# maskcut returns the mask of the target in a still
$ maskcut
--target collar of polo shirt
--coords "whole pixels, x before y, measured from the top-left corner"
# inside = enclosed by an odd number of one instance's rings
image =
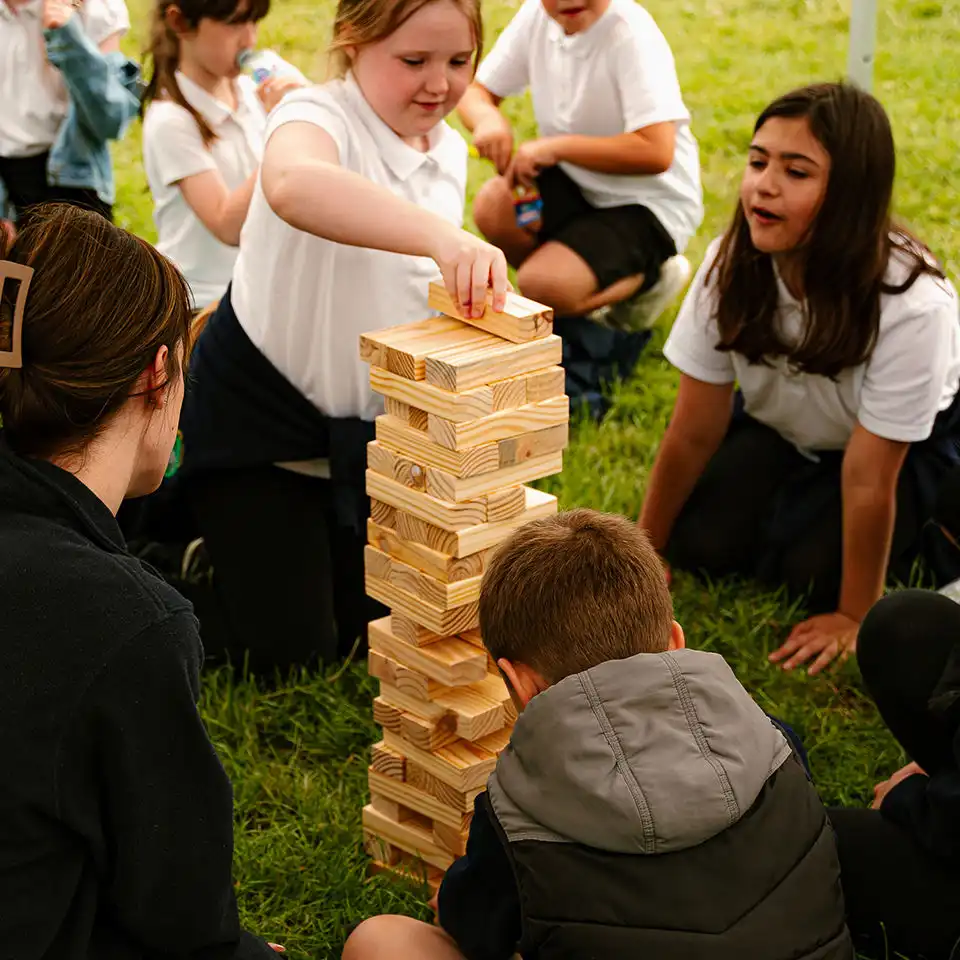
[[[588,57],[600,42],[604,41],[608,28],[616,19],[614,12],[615,0],[611,0],[607,8],[596,21],[585,30],[568,36],[556,20],[549,18],[548,35],[551,40],[572,56],[579,57]]]
[[[406,180],[426,163],[437,163],[436,158],[432,155],[443,139],[444,120],[439,121],[427,136],[429,147],[427,152],[420,151],[406,143],[383,121],[366,100],[353,74],[348,72],[344,82],[344,88],[358,117],[374,138],[379,149],[381,157],[394,176],[401,180]]]
[[[238,95],[237,101],[238,105],[237,111],[232,111],[227,104],[220,101],[178,70],[176,74],[177,82],[184,97],[191,106],[199,113],[212,129],[216,129],[237,112],[243,109],[244,103],[243,98]]]

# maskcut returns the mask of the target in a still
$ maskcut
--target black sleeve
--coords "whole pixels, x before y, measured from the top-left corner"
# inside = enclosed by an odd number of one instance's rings
[[[276,955],[264,942],[241,932],[232,881],[233,821],[232,788],[198,712],[200,648],[195,619],[185,611],[152,626],[125,644],[84,693],[76,720],[59,748],[57,798],[60,819],[84,838],[105,881],[100,909],[148,956],[174,956],[188,960],[276,960]]]
[[[514,954],[521,935],[521,912],[518,892],[512,867],[493,823],[484,793],[476,799],[465,855],[454,862],[445,875],[439,891],[438,914],[441,927],[452,937],[467,960],[509,960]]]

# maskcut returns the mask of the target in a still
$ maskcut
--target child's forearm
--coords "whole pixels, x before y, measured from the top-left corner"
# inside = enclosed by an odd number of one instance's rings
[[[838,610],[859,623],[882,595],[888,566],[896,514],[896,497],[868,487],[843,489],[843,550],[841,590]]]
[[[604,137],[576,135],[561,135],[548,139],[557,160],[566,162],[597,172],[618,175],[654,175],[662,173],[669,169],[673,161],[675,138],[674,124],[660,124],[638,131]]]
[[[478,124],[485,118],[493,117],[500,118],[499,104],[501,100],[495,96],[483,86],[475,82],[470,85],[458,104],[457,111],[462,121],[469,131],[473,132]]]

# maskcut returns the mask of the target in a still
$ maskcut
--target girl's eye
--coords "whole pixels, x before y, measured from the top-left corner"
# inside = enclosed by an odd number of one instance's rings
[[[404,57],[401,59],[403,63],[411,67],[417,67],[423,65],[423,59]]]
[[[456,57],[451,60],[451,64],[456,67],[460,67],[465,66],[470,63],[470,58]]]
[[[765,161],[758,159],[754,159],[749,161],[749,166],[753,169],[758,170],[762,170],[765,166]]]
[[[794,169],[788,169],[788,176],[795,179],[807,179],[810,175],[805,171]]]

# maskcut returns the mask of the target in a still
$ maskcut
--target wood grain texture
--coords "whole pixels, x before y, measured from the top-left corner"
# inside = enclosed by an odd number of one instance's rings
[[[508,723],[508,710],[509,694],[501,680],[501,689],[496,689],[491,682],[499,679],[488,674],[483,680],[465,686],[455,687],[445,687],[432,694],[428,700],[414,697],[384,682],[380,683],[380,698],[389,705],[431,724],[440,725],[445,724],[460,737],[470,740],[478,740],[500,729]],[[410,741],[422,746],[415,738],[407,736]]]
[[[409,592],[444,611],[478,601],[482,577],[478,576],[450,583],[439,580],[387,554],[368,544],[364,549],[365,569],[369,574],[393,583],[398,587]]]
[[[456,807],[447,805],[439,798],[411,784],[401,782],[383,775],[372,767],[368,771],[368,783],[371,794],[385,797],[409,809],[413,810],[437,823],[445,824],[456,830],[467,830],[472,819],[471,815]]]
[[[367,527],[368,543],[387,554],[443,582],[452,583],[482,575],[492,554],[488,550],[463,558],[457,558],[431,549],[423,544],[406,540],[390,528],[380,526],[368,518]]]
[[[393,527],[395,523],[396,513],[396,509],[390,505],[371,497],[370,515],[371,519],[378,524],[382,524],[389,528]]]
[[[537,457],[533,457],[491,472],[472,477],[461,478],[434,467],[425,467],[425,492],[440,499],[459,501],[478,499],[494,493],[504,488],[526,483],[562,472],[563,462],[562,450]]]
[[[397,419],[383,415],[376,418],[376,440],[400,456],[404,456],[424,466],[437,467],[457,477],[468,477],[499,469],[502,465],[499,447],[496,443],[485,444],[465,451],[452,451],[431,440],[426,433],[415,430]]]
[[[565,370],[559,366],[552,366],[533,373],[525,378],[525,403],[534,403],[563,395],[565,391]]]
[[[390,618],[390,630],[396,638],[414,646],[424,646],[442,640],[444,636],[436,633],[423,626],[412,619],[396,611],[391,611]]]
[[[388,730],[384,734],[384,742],[391,749],[404,755],[408,762],[408,773],[410,761],[427,773],[459,792],[464,792],[476,788],[482,788],[496,764],[497,752],[492,752],[484,747],[484,740],[476,742],[459,740],[434,752],[423,751],[403,739],[400,735]]]
[[[455,828],[448,824],[434,821],[432,831],[434,843],[439,847],[446,850],[457,858],[465,855],[468,830]]]
[[[418,716],[404,712],[401,719],[400,732],[404,739],[425,750],[434,751],[460,738],[455,729],[455,718],[450,715],[445,715],[437,720],[428,720]]]
[[[375,441],[367,443],[367,465],[369,469],[398,483],[418,491],[425,491],[426,481],[426,473],[424,468],[410,459],[401,456]]]
[[[405,778],[405,758],[400,754],[387,748],[382,741],[371,746],[371,761],[370,768],[375,771],[384,778],[388,778],[402,782]]]
[[[525,486],[519,485],[500,490],[485,497],[487,508],[487,523],[497,523],[509,520],[523,513],[526,507]]]
[[[398,587],[390,581],[366,574],[365,579],[366,593],[386,606],[407,616],[443,637],[448,637],[463,629],[468,629],[477,626],[479,622],[479,611],[476,603],[456,607],[445,611]]]
[[[416,670],[409,668],[396,659],[376,651],[368,651],[368,671],[371,676],[399,690],[408,696],[421,700],[427,700],[440,691],[444,684]]]
[[[483,680],[487,673],[485,656],[478,649],[454,636],[450,636],[424,647],[418,647],[405,643],[394,636],[390,628],[390,617],[369,623],[368,629],[370,651],[378,653],[445,686],[456,687]]]
[[[368,468],[366,472],[366,491],[369,496],[448,531],[456,531],[486,522],[486,503],[481,499],[457,502],[442,500],[420,491],[414,490],[386,476]]]
[[[475,797],[485,789],[485,780],[483,785],[464,790],[459,790],[435,776],[414,762],[408,761],[409,776],[406,782],[419,791],[433,797],[445,806],[465,815],[473,810]]]
[[[442,418],[430,413],[428,417],[428,435],[434,442],[451,450],[462,451],[469,448],[526,434],[569,422],[569,399],[564,395],[553,398],[498,412],[482,418],[460,423]]]
[[[452,864],[454,857],[434,842],[431,829],[426,829],[416,821],[408,821],[397,823],[385,817],[368,804],[362,810],[362,824],[367,832],[382,839],[399,848],[422,858],[425,862],[442,869],[447,869]]]
[[[508,293],[503,311],[494,311],[491,306],[493,294],[489,293],[483,314],[479,317],[466,317],[459,310],[450,294],[443,285],[431,282],[428,293],[428,307],[451,317],[457,318],[480,329],[496,335],[514,343],[520,343],[545,337],[552,333],[553,311],[548,307],[514,293]]]
[[[500,469],[512,466],[553,453],[560,452],[568,446],[569,432],[569,423],[562,423],[555,426],[500,441],[497,446]]]
[[[425,376],[427,381],[446,390],[460,392],[495,381],[533,372],[548,366],[560,365],[562,358],[562,340],[553,334],[544,338],[515,345],[501,341],[498,345],[465,344],[441,351],[432,351],[425,355]]]
[[[493,387],[484,386],[460,393],[453,393],[423,381],[412,381],[394,374],[380,367],[370,367],[370,384],[373,391],[385,397],[425,411],[457,421],[470,420],[496,412]],[[399,417],[402,421],[406,422],[406,417]],[[526,390],[523,398],[526,403]]]

